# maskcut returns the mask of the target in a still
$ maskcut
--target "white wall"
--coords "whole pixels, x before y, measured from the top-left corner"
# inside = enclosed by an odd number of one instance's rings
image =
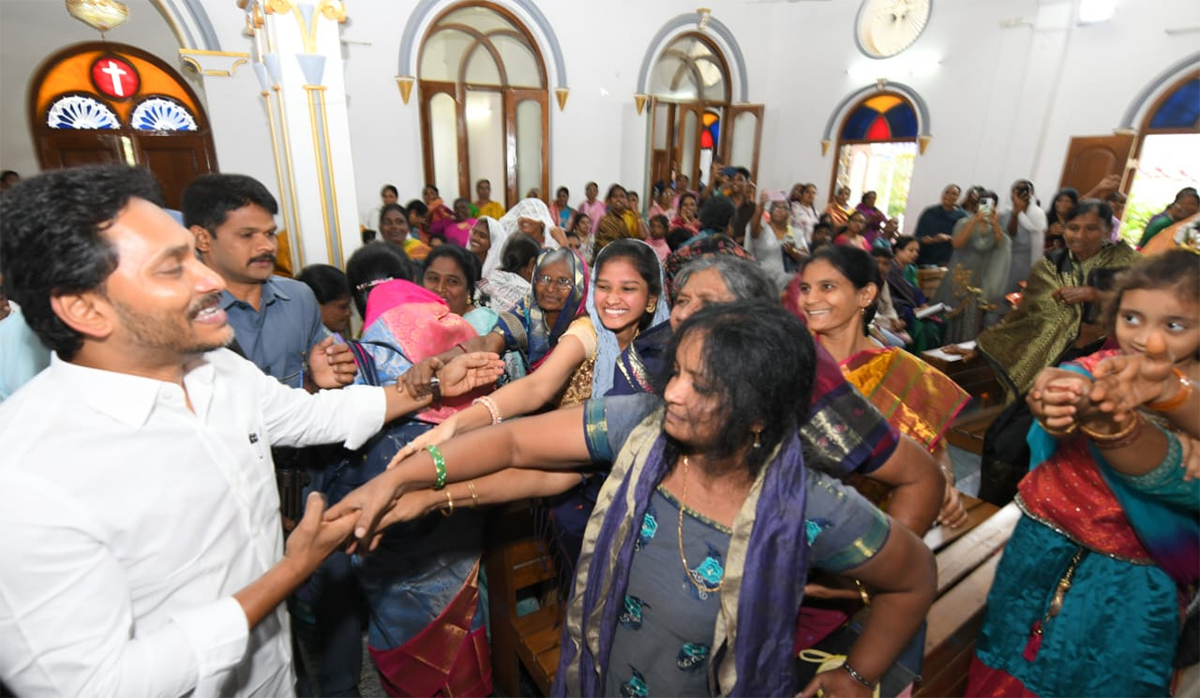
[[[1200,27],[1200,4],[1192,0],[1122,0],[1112,22],[1074,27],[1075,0],[937,0],[927,31],[906,53],[882,62],[861,55],[852,37],[858,1],[754,2],[747,0],[714,0],[704,3],[738,38],[746,63],[750,101],[766,104],[759,182],[762,187],[781,188],[802,180],[814,180],[827,197],[834,153],[821,157],[820,140],[831,111],[845,96],[881,77],[907,84],[924,97],[931,115],[933,141],[916,163],[908,221],[911,226],[920,208],[936,201],[944,183],[981,184],[1003,191],[1017,177],[1032,177],[1045,200],[1055,189],[1070,136],[1110,134],[1135,95],[1165,68],[1196,50],[1200,33],[1165,34],[1165,28]],[[561,113],[551,94],[551,187],[569,186],[573,203],[581,199],[585,181],[620,182],[643,190],[648,114],[637,115],[633,103],[638,70],[651,38],[671,17],[696,10],[693,0],[538,0],[564,51],[570,98]],[[393,182],[404,200],[418,196],[423,179],[417,98],[403,105],[396,82],[401,37],[415,2],[356,0],[347,3],[348,22],[342,28],[352,152],[360,212],[377,206],[379,185]],[[92,37],[86,27],[68,18],[58,1],[0,0],[0,86],[8,95],[20,95],[38,60],[61,44]],[[261,100],[252,84],[247,89],[243,128],[224,128],[216,134],[222,168],[273,172],[263,148]],[[131,0],[132,20],[109,37],[142,46],[176,66],[175,43],[160,17],[144,0]],[[29,171],[34,162],[21,99],[0,104],[0,166]],[[227,51],[249,50],[249,40],[240,34],[241,14],[232,0],[202,0]]]

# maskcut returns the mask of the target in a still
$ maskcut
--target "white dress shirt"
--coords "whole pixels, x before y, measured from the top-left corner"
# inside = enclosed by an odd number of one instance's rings
[[[382,426],[386,402],[380,388],[354,387],[312,395],[284,386],[232,351],[211,351],[184,377],[187,397],[179,385],[67,363],[54,356],[50,366],[0,407],[0,489],[6,496],[0,511],[0,678],[19,695],[111,696],[288,696],[294,692],[287,615],[280,607],[250,632],[245,615],[233,595],[257,579],[282,557],[283,545],[270,445],[298,446],[343,441],[349,449],[361,445]]]

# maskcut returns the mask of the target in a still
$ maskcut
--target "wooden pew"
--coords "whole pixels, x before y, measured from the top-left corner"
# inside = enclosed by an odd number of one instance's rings
[[[486,564],[491,632],[491,651],[495,689],[498,695],[521,696],[520,676],[522,666],[543,695],[549,695],[558,663],[560,648],[562,606],[557,593],[557,568],[544,540],[539,535],[530,512],[530,504],[526,502],[492,513],[489,520]],[[540,608],[518,617],[518,600],[524,597],[537,597]]]
[[[1000,554],[1021,515],[1014,502],[1000,509],[988,503],[963,495],[969,516],[967,524],[955,530],[938,525],[925,536],[925,543],[935,552],[938,571],[938,597],[929,611],[921,679],[915,688],[914,696],[963,696],[966,687],[967,672],[975,647],[975,640],[982,626],[986,604]]]

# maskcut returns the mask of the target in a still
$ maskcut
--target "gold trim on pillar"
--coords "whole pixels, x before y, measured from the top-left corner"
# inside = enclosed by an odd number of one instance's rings
[[[293,244],[289,245],[292,257],[291,261],[294,269],[302,269],[303,265],[299,257],[299,251],[302,245],[297,232],[297,226],[293,225],[289,211],[289,206],[294,196],[294,192],[289,193],[284,178],[277,132],[275,124],[275,120],[269,92],[264,90],[260,93],[264,99],[267,113],[274,163],[280,188],[281,202],[280,210],[284,220],[284,228],[292,236]]]
[[[924,155],[929,144],[931,140],[931,135],[920,135],[918,138],[919,150],[919,154]]]
[[[327,247],[327,257],[334,266],[341,266],[341,254],[336,254],[333,239],[336,230],[330,225],[330,212],[332,207],[335,216],[333,224],[340,227],[336,219],[336,201],[330,201],[332,192],[326,188],[323,179],[328,177],[332,189],[332,172],[329,166],[330,162],[329,144],[326,124],[322,121],[324,129],[318,129],[318,107],[323,119],[325,115],[323,98],[326,87],[318,85],[303,85],[308,101],[310,120],[310,128],[313,140],[314,156],[318,164],[321,195],[320,200]],[[321,150],[322,142],[327,148],[323,159]],[[336,231],[340,244],[340,229]]]
[[[570,89],[566,87],[560,87],[555,89],[555,94],[560,111],[560,112],[564,110],[570,93]]]
[[[322,16],[329,20],[341,23],[345,22],[346,18],[345,4],[340,0],[320,0],[311,17],[312,21],[306,24],[304,16],[295,0],[265,0],[265,8],[266,14],[286,14],[290,12],[296,21],[307,54],[316,54],[316,37],[318,25],[318,15]]]
[[[179,55],[184,64],[194,70],[198,74],[209,77],[232,77],[240,66],[248,63],[250,55],[244,52],[232,52],[186,49],[179,49]],[[234,59],[227,69],[207,68],[203,67],[200,59]]]
[[[412,90],[415,83],[415,77],[411,76],[396,76],[395,79],[400,91],[403,102],[406,106],[409,102]]]
[[[283,100],[280,86],[276,85],[273,88],[279,107],[280,123],[284,136],[281,140],[283,141],[285,162],[288,178],[288,184],[291,194],[289,198],[296,229],[293,233],[293,237],[296,241],[295,248],[300,261],[300,268],[305,267],[305,256],[300,227],[300,220],[296,200],[296,189],[295,172],[290,143],[290,133],[286,109]]]
[[[642,114],[648,99],[648,95],[639,93],[634,95],[634,100],[636,109],[639,116]]]
[[[831,146],[831,141],[827,139],[821,140],[821,153],[823,157],[827,155],[830,144]]]

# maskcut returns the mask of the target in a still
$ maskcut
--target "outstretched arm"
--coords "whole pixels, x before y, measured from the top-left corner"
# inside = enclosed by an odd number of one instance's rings
[[[446,482],[456,482],[475,478],[507,468],[569,469],[590,462],[584,427],[583,410],[581,406],[508,422],[462,435],[446,442],[439,448],[446,474]],[[381,518],[406,492],[433,487],[437,480],[438,468],[430,451],[422,451],[406,458],[348,495],[326,513],[325,520],[335,520],[345,516],[357,516],[354,537],[362,544],[369,542]]]

